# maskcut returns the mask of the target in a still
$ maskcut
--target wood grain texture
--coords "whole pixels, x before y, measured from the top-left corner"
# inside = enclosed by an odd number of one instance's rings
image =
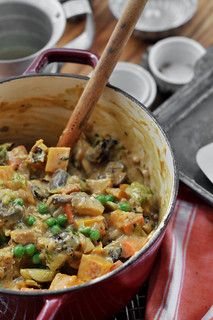
[[[126,5],[119,20],[114,29],[97,65],[80,98],[58,142],[58,146],[69,146],[72,148],[79,137],[90,115],[99,99],[108,80],[126,44],[129,39],[140,16],[148,0],[129,0]]]
[[[213,44],[213,0],[199,0],[199,6],[196,14],[180,33],[179,35],[190,37],[200,42],[204,47],[208,47]],[[116,23],[116,20],[111,13],[108,7],[108,0],[93,0],[93,5],[96,28],[96,34],[93,46],[92,45],[91,51],[100,55],[102,52],[111,34]],[[132,36],[125,48],[119,60],[136,63],[140,63],[144,52],[150,44],[149,42],[145,42],[138,38]],[[71,40],[83,30],[85,21],[78,23],[68,23],[68,24],[63,37],[58,45],[60,46]],[[70,64],[66,64],[62,70],[62,72],[78,74],[87,74],[92,71],[90,67]]]

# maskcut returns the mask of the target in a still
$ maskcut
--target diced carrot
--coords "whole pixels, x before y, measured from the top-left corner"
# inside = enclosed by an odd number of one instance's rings
[[[64,205],[63,208],[68,220],[69,224],[73,224],[74,222],[74,216],[71,204],[68,203]]]
[[[122,228],[123,232],[128,235],[129,234],[131,234],[133,232],[134,228],[132,223],[130,222],[131,223],[124,224]]]
[[[107,193],[112,195],[116,198],[118,199],[122,199],[122,196],[123,192],[118,188],[107,188],[106,191]]]
[[[146,238],[144,238],[137,236],[127,236],[121,241],[122,251],[122,257],[127,258],[131,257],[132,256],[143,247],[146,241]]]
[[[126,184],[121,184],[119,187],[122,193],[121,194],[122,198],[124,198],[128,199],[129,197],[129,195],[127,195],[126,191],[125,193],[126,188],[130,185]]]
[[[134,255],[135,251],[135,250],[132,245],[132,243],[131,243],[126,240],[127,241],[123,241],[122,244],[122,255],[124,258],[128,258]]]
[[[124,263],[119,260],[115,262],[111,268],[110,271],[112,271],[118,268],[122,265],[124,265],[122,264]]]

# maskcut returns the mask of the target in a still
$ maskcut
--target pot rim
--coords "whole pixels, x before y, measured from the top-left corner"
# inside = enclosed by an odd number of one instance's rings
[[[77,291],[94,286],[98,283],[104,282],[110,278],[112,278],[118,274],[125,271],[125,269],[129,267],[138,260],[152,248],[155,244],[166,228],[169,222],[174,211],[178,190],[179,182],[178,171],[173,149],[170,143],[166,134],[157,120],[153,114],[140,102],[129,94],[122,90],[109,84],[105,85],[111,89],[121,94],[125,97],[132,101],[138,108],[142,108],[149,116],[153,121],[162,134],[169,149],[171,153],[174,173],[173,190],[169,209],[167,211],[166,217],[162,224],[161,228],[157,229],[153,236],[149,240],[142,249],[137,252],[134,256],[130,258],[120,267],[102,276],[80,285],[69,288],[59,290],[43,291],[38,291],[34,292],[30,291],[22,291],[7,289],[0,289],[0,294],[5,294],[17,296],[26,296],[43,297],[43,296],[48,298],[66,294]],[[85,81],[89,80],[89,77],[80,75],[70,74],[62,74],[58,73],[54,74],[49,73],[45,74],[31,74],[12,77],[4,80],[0,80],[0,84],[8,82],[15,80],[23,79],[33,77],[60,77],[80,79]]]

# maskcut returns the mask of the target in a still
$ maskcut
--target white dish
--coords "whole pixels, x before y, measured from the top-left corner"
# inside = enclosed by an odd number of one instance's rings
[[[193,79],[194,75],[194,69],[195,65],[200,58],[204,55],[206,51],[202,45],[196,41],[192,39],[185,37],[169,37],[164,39],[157,42],[150,50],[148,58],[149,67],[159,86],[162,91],[174,91],[178,89],[182,86],[188,83]]]
[[[109,80],[110,84],[121,89],[131,95],[143,104],[148,108],[151,106],[155,99],[157,91],[156,85],[155,81],[149,72],[139,65],[127,62],[118,62]]]
[[[198,165],[203,172],[212,183],[213,183],[213,143],[211,143],[199,149],[196,156],[196,160]]]
[[[135,29],[140,32],[143,37],[150,38],[157,38],[162,37],[165,32],[168,37],[168,31],[171,35],[171,33],[185,24],[193,17],[197,9],[198,4],[198,0],[149,0],[137,24]],[[119,19],[123,8],[126,4],[127,0],[109,0],[109,5],[110,9],[115,17]]]

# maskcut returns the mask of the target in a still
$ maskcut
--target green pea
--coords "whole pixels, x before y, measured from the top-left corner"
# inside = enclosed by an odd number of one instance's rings
[[[20,206],[24,206],[24,202],[22,198],[17,198],[13,201],[13,205],[15,206],[19,205]]]
[[[81,227],[79,228],[79,232],[80,232],[86,236],[90,236],[91,230],[91,228],[87,227]]]
[[[41,253],[37,253],[35,254],[34,254],[32,258],[32,262],[35,264],[40,264],[41,263],[40,254]]]
[[[132,208],[129,202],[125,201],[127,202],[120,202],[119,205],[119,209],[126,212],[130,212],[132,209]]]
[[[20,244],[20,245],[15,246],[13,249],[13,253],[16,258],[22,258],[24,256],[25,252],[25,248],[24,246]]]
[[[33,256],[36,251],[36,246],[33,244],[27,244],[25,247],[25,251],[27,255],[32,256]]]
[[[42,214],[48,214],[49,210],[48,206],[46,205],[48,204],[43,203],[39,203],[37,207],[39,213]]]
[[[111,201],[109,202],[114,202],[115,201],[115,197],[112,195],[107,195],[105,196],[106,202]]]
[[[106,197],[106,196],[102,194],[100,195],[99,195],[95,198],[103,204],[105,204],[107,202]]]
[[[90,238],[92,241],[96,241],[100,239],[100,234],[99,230],[91,230],[90,234]]]
[[[62,230],[59,225],[55,224],[57,225],[55,225],[51,227],[51,231],[53,235],[59,234]]]
[[[28,216],[26,220],[27,224],[30,226],[31,226],[36,222],[36,218],[33,216]]]
[[[49,218],[45,221],[48,226],[51,227],[57,224],[57,220],[54,218],[51,217]]]
[[[62,214],[57,217],[57,221],[60,226],[62,226],[66,225],[66,224],[68,220],[66,215]]]

